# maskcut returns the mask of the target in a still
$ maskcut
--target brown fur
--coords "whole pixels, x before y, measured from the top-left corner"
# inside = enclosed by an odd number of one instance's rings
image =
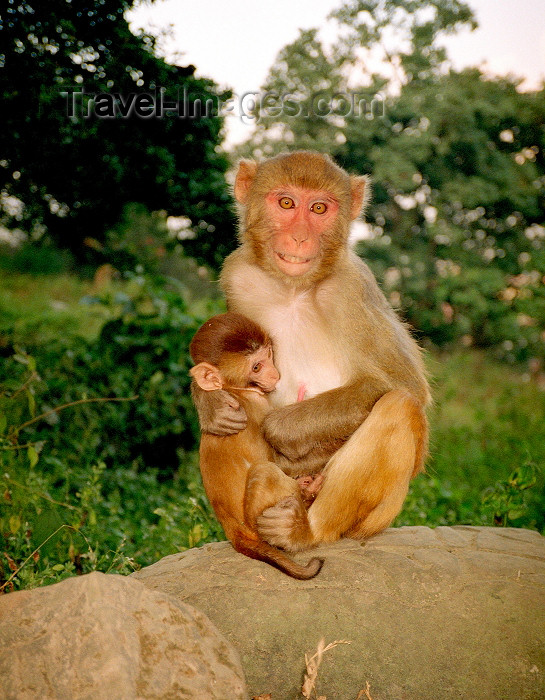
[[[217,366],[225,359],[226,354],[232,355],[236,354],[250,355],[263,346],[270,345],[271,339],[259,325],[250,321],[240,314],[232,312],[215,316],[204,323],[195,335],[190,344],[189,349],[191,357],[194,363],[207,362]]]
[[[305,566],[295,563],[284,553],[264,541],[257,533],[257,518],[269,507],[299,491],[297,482],[285,475],[272,461],[273,451],[263,438],[261,424],[270,407],[266,395],[249,386],[249,370],[259,349],[270,345],[270,338],[258,325],[238,314],[228,313],[213,317],[199,329],[190,346],[190,353],[196,365],[191,372],[196,382],[204,389],[203,381],[213,381],[216,368],[218,380],[245,410],[248,420],[247,427],[239,433],[222,437],[206,433],[201,435],[200,456],[200,468],[206,494],[228,538],[236,550],[248,556],[268,563],[295,578],[308,579],[317,575],[324,560],[314,558]],[[202,379],[202,367],[208,374]],[[270,392],[270,381],[266,387]]]
[[[242,161],[233,190],[240,206],[240,247],[226,259],[220,280],[230,309],[251,318],[269,332],[275,347],[275,362],[282,376],[272,399],[277,408],[266,416],[262,427],[267,441],[285,460],[281,467],[292,475],[320,472],[325,465],[323,486],[307,512],[300,494],[295,492],[264,511],[257,519],[258,531],[269,543],[293,551],[346,536],[367,537],[388,526],[401,508],[411,478],[422,470],[427,448],[427,422],[424,410],[430,397],[420,349],[381,292],[369,267],[348,249],[349,225],[365,204],[369,189],[367,178],[348,175],[325,156],[310,151],[282,155],[259,164]],[[308,206],[315,195],[321,201],[334,203],[326,219],[311,216]],[[296,203],[287,213],[279,210],[277,194]],[[232,409],[225,424],[235,426],[241,415]],[[308,398],[297,403],[299,384],[306,385]],[[215,422],[202,400],[200,414]]]

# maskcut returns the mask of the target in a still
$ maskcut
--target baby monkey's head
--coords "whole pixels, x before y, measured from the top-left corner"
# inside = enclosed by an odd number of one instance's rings
[[[266,393],[273,391],[280,377],[273,360],[272,341],[266,332],[249,318],[237,313],[230,312],[212,317],[198,330],[190,344],[190,354],[195,365],[189,372],[202,389],[209,391],[225,388],[257,388]]]

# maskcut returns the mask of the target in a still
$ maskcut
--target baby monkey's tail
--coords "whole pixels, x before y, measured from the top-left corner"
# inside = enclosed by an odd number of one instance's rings
[[[296,579],[303,580],[307,580],[316,576],[320,571],[324,562],[322,558],[314,557],[305,565],[299,564],[288,557],[285,553],[262,540],[248,528],[244,526],[239,526],[236,531],[231,541],[235,549],[239,552],[251,558],[265,562]]]

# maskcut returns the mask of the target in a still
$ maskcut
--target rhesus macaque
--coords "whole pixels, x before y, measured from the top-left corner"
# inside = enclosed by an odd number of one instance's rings
[[[197,385],[205,392],[225,390],[244,408],[248,423],[243,431],[223,437],[202,432],[200,448],[200,469],[207,496],[228,538],[238,552],[271,564],[294,578],[310,579],[320,571],[324,559],[312,558],[306,566],[295,563],[284,553],[262,540],[257,533],[256,521],[264,510],[293,495],[300,499],[300,491],[312,500],[313,484],[301,483],[287,476],[272,462],[273,450],[264,440],[260,426],[270,407],[267,395],[274,390],[280,376],[274,364],[270,337],[254,322],[237,313],[227,313],[213,317],[198,330],[190,345],[190,354],[196,365],[189,371]]]
[[[386,528],[402,508],[410,479],[422,470],[427,448],[427,423],[424,410],[430,398],[420,350],[381,292],[368,266],[348,249],[349,223],[358,217],[368,198],[369,182],[365,176],[350,176],[325,155],[304,151],[276,156],[262,163],[240,162],[233,191],[239,206],[241,246],[226,259],[220,279],[229,309],[255,320],[270,334],[275,348],[275,361],[281,376],[272,400],[276,408],[265,417],[263,429],[266,440],[286,461],[281,468],[294,475],[323,472],[322,487],[308,511],[297,492],[268,507],[257,519],[258,531],[267,542],[292,552],[343,537],[366,538]],[[223,391],[195,395],[203,430],[224,435],[245,425],[244,406],[234,403]],[[297,402],[303,386],[306,399]]]

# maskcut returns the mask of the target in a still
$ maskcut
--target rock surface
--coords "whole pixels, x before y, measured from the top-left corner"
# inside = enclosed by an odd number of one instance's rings
[[[369,681],[372,700],[447,700],[451,698],[472,700],[531,699],[545,698],[545,538],[528,530],[466,527],[406,527],[388,530],[363,544],[349,539],[314,550],[327,561],[317,578],[306,582],[292,580],[269,566],[237,554],[228,543],[218,543],[165,558],[133,576],[151,588],[168,593],[204,611],[240,652],[250,696],[270,692],[273,700],[299,699],[305,665],[304,653],[313,654],[319,641],[349,640],[351,645],[339,645],[325,654],[318,673],[317,690],[329,700],[353,700]],[[296,557],[301,561],[308,559],[308,553]]]
[[[0,695],[3,700],[70,700],[87,698],[91,700],[127,700],[137,698],[218,700],[247,699],[240,662],[231,646],[203,614],[161,592],[151,591],[136,580],[118,576],[93,573],[40,589],[11,593],[0,598]]]

